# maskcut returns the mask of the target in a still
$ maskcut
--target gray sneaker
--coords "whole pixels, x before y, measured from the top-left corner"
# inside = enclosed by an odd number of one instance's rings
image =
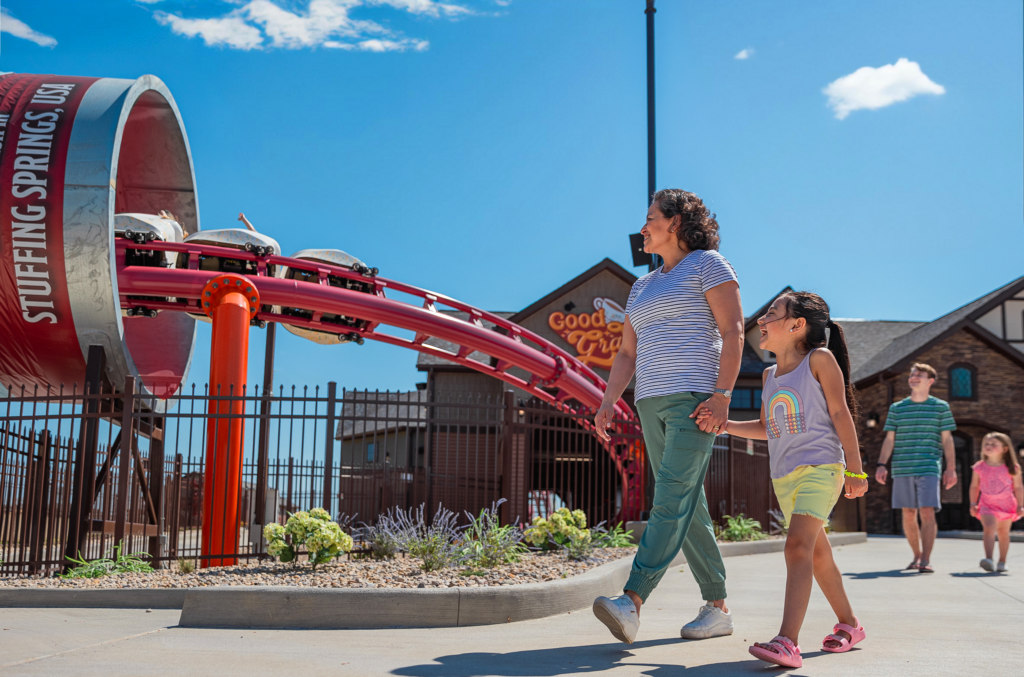
[[[1007,572],[1008,570],[1007,564],[1004,562],[998,562],[996,565],[996,572],[1001,573]]]
[[[980,567],[989,572],[995,571],[995,564],[991,558],[983,558],[979,563]]]
[[[628,644],[633,643],[639,627],[638,613],[634,603],[627,595],[610,598],[601,596],[594,601],[593,610],[596,617],[609,628],[615,638]]]
[[[731,616],[709,602],[699,609],[697,617],[692,621],[681,628],[681,637],[685,639],[704,639],[733,634],[733,620]]]

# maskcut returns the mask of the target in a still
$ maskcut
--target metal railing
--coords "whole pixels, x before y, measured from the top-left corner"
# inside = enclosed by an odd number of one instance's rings
[[[380,513],[392,507],[405,509],[426,503],[429,517],[440,504],[464,517],[506,497],[501,518],[506,522],[525,521],[562,506],[585,509],[593,523],[637,518],[643,509],[644,454],[638,427],[632,421],[615,421],[612,443],[600,443],[593,434],[590,414],[507,393],[498,401],[472,396],[428,399],[427,392],[338,391],[333,382],[326,388],[212,393],[205,389],[179,389],[173,407],[157,415],[152,400],[137,394],[131,377],[122,391],[11,392],[0,404],[0,575],[46,574],[65,569],[71,556],[90,560],[108,555],[118,543],[124,552],[147,552],[155,567],[184,557],[201,563],[203,511],[211,503],[205,493],[225,489],[206,486],[209,430],[241,418],[242,465],[237,505],[240,520],[236,558],[266,558],[261,526],[286,520],[289,513],[322,505],[334,515],[372,524]],[[241,405],[241,414],[209,413],[226,400]]]

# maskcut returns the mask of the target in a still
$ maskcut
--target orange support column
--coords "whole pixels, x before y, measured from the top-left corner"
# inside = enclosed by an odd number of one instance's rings
[[[210,399],[208,412],[203,523],[201,555],[214,557],[201,560],[201,567],[235,565],[238,558],[215,556],[238,553],[240,520],[239,510],[242,470],[244,391],[247,375],[248,340],[250,323],[260,305],[258,292],[247,279],[239,275],[227,274],[214,276],[204,287],[201,298],[203,309],[212,320],[210,375],[210,396],[232,396],[240,399]]]

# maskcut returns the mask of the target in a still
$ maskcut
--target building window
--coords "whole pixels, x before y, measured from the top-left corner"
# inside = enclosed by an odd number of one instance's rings
[[[368,443],[366,447],[367,449],[367,462],[374,462],[375,458],[375,443]]]
[[[744,388],[740,387],[733,390],[730,407],[736,409],[760,409],[761,404],[762,388]]]
[[[977,398],[976,371],[974,367],[964,364],[957,364],[949,368],[949,396],[951,400],[973,400]]]

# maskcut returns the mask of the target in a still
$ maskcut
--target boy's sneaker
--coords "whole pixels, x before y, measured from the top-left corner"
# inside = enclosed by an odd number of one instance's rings
[[[683,639],[703,639],[733,634],[733,620],[731,616],[709,602],[699,609],[698,616],[692,621],[682,627],[680,633]]]
[[[1000,573],[1002,573],[1007,572],[1008,568],[1006,563],[1004,562],[998,562],[996,566],[996,571]]]
[[[594,601],[593,610],[596,617],[609,628],[614,637],[625,643],[633,643],[639,627],[638,613],[634,603],[627,594],[613,598],[599,597]]]
[[[984,558],[979,562],[980,567],[989,572],[995,571],[995,564],[991,558]]]

